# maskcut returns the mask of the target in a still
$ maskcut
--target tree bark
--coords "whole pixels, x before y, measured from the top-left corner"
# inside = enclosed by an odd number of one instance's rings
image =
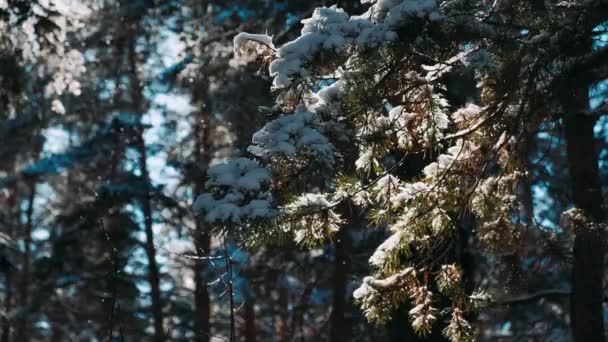
[[[292,317],[291,323],[291,327],[292,335],[294,336],[293,341],[303,341],[305,336],[303,330],[304,316],[308,306],[312,292],[315,286],[316,282],[313,277],[306,285],[300,297],[299,301],[295,307]]]
[[[147,256],[148,266],[148,280],[150,284],[151,290],[152,309],[154,328],[154,341],[158,342],[165,340],[163,324],[162,301],[160,287],[160,277],[156,260],[156,253],[154,239],[152,215],[151,196],[149,187],[150,183],[149,173],[147,167],[147,153],[143,133],[143,128],[140,128],[138,133],[135,138],[136,142],[136,147],[139,154],[139,164],[141,177],[146,187],[146,194],[141,198],[142,212],[143,210],[146,240],[145,245],[145,251]],[[128,56],[131,86],[131,91],[132,103],[134,111],[140,115],[143,115],[143,90],[137,72],[137,56],[135,48],[138,28],[138,23],[132,23],[128,45]]]
[[[5,273],[5,286],[4,311],[8,314],[12,309],[13,282],[12,277],[13,279],[13,273],[11,269],[7,269]],[[11,327],[10,320],[5,316],[2,320],[2,331],[0,339],[1,342],[10,342],[10,335]]]
[[[195,296],[195,326],[198,341],[205,342],[209,342],[211,334],[210,327],[210,299],[207,284],[204,275],[206,269],[207,261],[200,258],[208,257],[210,250],[210,242],[209,227],[199,220],[196,220],[196,229],[194,233],[194,241],[197,255],[199,259],[195,259],[194,266]],[[210,121],[210,113],[201,108],[197,116],[194,127],[195,141],[194,155],[195,163],[195,169],[193,173],[194,181],[194,196],[196,196],[204,191],[205,174],[210,158],[211,148],[210,131],[209,127]]]
[[[9,237],[14,237],[13,222],[19,222],[21,216],[18,207],[18,202],[16,199],[18,190],[16,184],[10,189],[7,201],[7,208],[6,220],[2,220],[6,225],[7,230],[6,232]],[[14,302],[15,282],[15,269],[7,255],[5,275],[5,296],[3,304],[5,313],[8,313],[12,311]],[[12,323],[6,315],[2,320],[2,331],[0,337],[0,342],[9,342],[11,338]],[[16,169],[13,164],[12,170],[16,173]]]
[[[281,279],[278,291],[279,291],[278,306],[279,304],[279,320],[277,336],[277,341],[282,342],[288,342],[288,326],[289,314],[288,310],[289,302],[289,290],[286,284],[284,279]]]
[[[584,85],[574,89],[573,93],[568,94],[564,108],[566,113],[564,119],[570,177],[572,182],[573,203],[575,207],[582,210],[589,219],[596,223],[603,222],[604,216],[601,206],[603,202],[598,171],[598,159],[595,147],[593,130],[596,119],[583,113],[588,109],[588,86]],[[575,236],[573,255],[571,310],[572,332],[575,341],[604,341],[603,313],[602,303],[603,297],[603,287],[602,283],[604,268],[604,237],[600,229],[588,229],[578,231]]]
[[[204,342],[210,341],[211,332],[210,329],[210,299],[207,284],[203,275],[206,269],[206,260],[196,259],[194,264],[195,298],[195,325],[197,341]],[[209,238],[208,234],[202,233],[201,223],[197,223],[195,235],[195,247],[197,251],[197,257],[203,257],[208,256],[209,246]]]
[[[255,317],[255,309],[253,296],[249,295],[245,299],[244,308],[245,332],[244,334],[245,338],[245,342],[257,342],[257,335]]]
[[[244,307],[243,319],[245,322],[244,330],[243,334],[245,338],[245,342],[256,342],[258,334],[255,319],[255,296],[251,290],[250,285],[246,284],[243,288],[243,296],[245,300]]]

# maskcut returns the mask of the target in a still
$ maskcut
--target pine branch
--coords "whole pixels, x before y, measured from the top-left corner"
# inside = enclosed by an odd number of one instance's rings
[[[537,300],[542,298],[551,297],[565,297],[570,296],[572,290],[568,289],[561,289],[557,288],[555,289],[545,289],[530,293],[526,293],[517,295],[503,297],[503,298],[494,299],[493,302],[499,305],[507,305],[511,304],[522,303]]]

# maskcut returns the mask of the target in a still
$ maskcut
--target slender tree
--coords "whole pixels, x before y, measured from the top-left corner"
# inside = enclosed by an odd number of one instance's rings
[[[139,167],[143,184],[145,188],[141,200],[146,240],[144,245],[148,263],[148,280],[151,290],[152,313],[154,326],[154,340],[158,342],[165,340],[165,334],[163,320],[163,302],[160,287],[160,279],[159,268],[156,259],[156,247],[154,242],[153,221],[153,215],[151,199],[152,194],[150,182],[150,177],[147,164],[147,153],[143,129],[141,126],[135,137],[135,145],[139,154]],[[138,75],[138,59],[136,51],[136,46],[139,29],[139,23],[135,21],[131,23],[128,29],[127,48],[127,57],[129,65],[131,98],[133,109],[139,117],[143,116],[144,106],[143,99],[143,90],[141,81]]]
[[[211,333],[210,316],[210,298],[205,275],[208,262],[207,258],[210,256],[210,228],[201,221],[197,221],[194,233],[194,241],[197,258],[194,262],[195,301],[196,323],[196,332],[201,341],[206,342],[210,340]],[[205,109],[205,103],[195,117],[194,130],[195,139],[194,154],[195,169],[194,188],[193,186],[194,193],[202,192],[204,188],[204,174],[210,159],[211,149],[210,133],[211,117],[209,111]]]

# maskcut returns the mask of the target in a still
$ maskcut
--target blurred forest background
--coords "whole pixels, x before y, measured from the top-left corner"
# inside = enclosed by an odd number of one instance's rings
[[[207,167],[224,159],[244,155],[252,135],[266,123],[266,109],[273,107],[272,80],[259,57],[233,54],[233,37],[241,31],[272,34],[276,46],[298,37],[302,19],[310,17],[315,7],[336,4],[353,14],[365,11],[360,0],[321,1],[301,0],[62,0],[0,0],[0,313],[0,341],[229,341],[232,328],[237,341],[392,341],[443,340],[439,333],[418,338],[407,323],[409,307],[404,305],[386,326],[371,325],[353,302],[352,294],[369,270],[368,259],[387,235],[382,229],[356,229],[349,232],[349,249],[337,249],[329,242],[309,250],[290,240],[248,248],[229,235],[211,235],[190,209],[197,195],[204,191]],[[561,213],[571,205],[564,136],[560,129],[547,126],[530,140],[533,173],[524,194],[529,199],[525,210],[547,229],[552,229],[550,243],[538,244],[533,236],[519,253],[476,259],[478,285],[486,289],[510,287],[513,294],[480,313],[474,321],[481,341],[556,341],[568,336],[569,257],[558,247],[571,237],[558,228]],[[603,116],[595,126],[602,184],[608,184],[608,123]],[[475,90],[471,74],[464,71],[454,74],[452,82],[463,84],[454,95],[464,104]],[[598,85],[592,92],[592,102],[601,103],[607,90]]]

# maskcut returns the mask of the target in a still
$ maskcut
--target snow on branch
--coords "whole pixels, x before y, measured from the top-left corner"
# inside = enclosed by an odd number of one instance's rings
[[[409,267],[395,274],[383,279],[380,279],[369,276],[364,278],[364,283],[373,288],[379,291],[386,291],[395,289],[404,285],[404,282],[410,281],[412,277],[415,277],[415,270]]]
[[[291,157],[297,155],[307,155],[318,160],[327,166],[332,166],[334,162],[333,147],[329,140],[320,132],[321,124],[317,114],[312,112],[304,111],[297,111],[295,113],[283,116],[265,125],[261,130],[254,134],[252,141],[253,145],[249,146],[248,151],[254,155],[266,159],[272,157]]]
[[[289,204],[282,208],[282,212],[291,218],[283,222],[284,230],[295,232],[295,242],[302,244],[313,245],[320,242],[336,233],[339,229],[343,221],[339,214],[333,211],[336,203],[331,201],[327,194],[307,193],[298,197]]]
[[[193,206],[194,213],[200,213],[207,222],[218,224],[240,223],[245,220],[256,219],[269,219],[274,217],[276,213],[272,203],[272,196],[268,188],[271,178],[271,172],[266,168],[261,166],[254,160],[243,158],[233,160],[215,165],[209,168],[208,173],[209,181],[205,184],[209,191],[198,196]]]
[[[306,65],[310,60],[323,51],[334,53],[341,53],[352,47],[361,49],[375,47],[398,39],[395,30],[415,20],[425,19],[434,20],[441,18],[437,10],[437,6],[434,0],[415,0],[406,2],[384,1],[379,1],[370,8],[371,13],[382,13],[382,17],[376,17],[374,22],[366,15],[350,17],[344,10],[336,6],[316,8],[311,18],[301,20],[304,25],[300,37],[281,46],[276,53],[277,59],[271,62],[269,70],[274,79],[273,87],[277,89],[285,88],[292,84],[292,77],[304,77],[310,73],[306,69]]]
[[[241,32],[233,38],[234,54],[239,55],[246,52],[258,48],[260,44],[265,47],[274,51],[275,47],[272,41],[272,36],[264,34],[254,34],[245,32]]]

